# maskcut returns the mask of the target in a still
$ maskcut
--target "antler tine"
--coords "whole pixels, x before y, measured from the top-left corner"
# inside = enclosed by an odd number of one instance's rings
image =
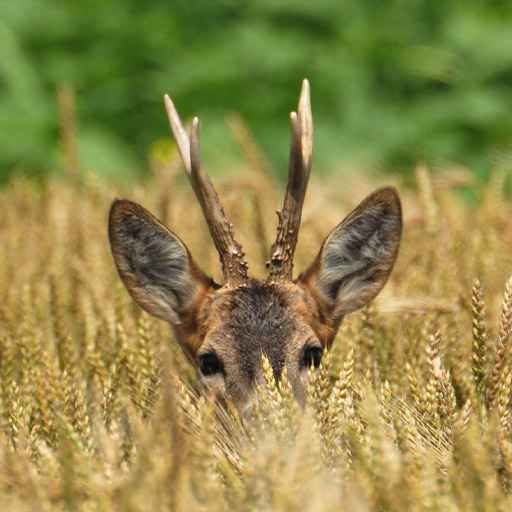
[[[233,238],[232,225],[228,220],[222,207],[218,196],[208,175],[201,165],[199,134],[200,125],[197,116],[193,119],[189,137],[184,129],[179,116],[173,103],[169,96],[164,96],[166,109],[171,129],[177,144],[179,152],[190,180],[192,187],[200,204],[212,238],[221,260],[224,278],[231,285],[236,286],[244,283],[247,279],[247,265],[241,245]]]
[[[277,212],[279,219],[276,240],[272,247],[270,260],[267,264],[270,268],[269,280],[274,281],[280,279],[291,280],[293,269],[293,257],[297,243],[303,204],[310,174],[313,149],[313,124],[311,108],[309,81],[304,78],[298,105],[298,113],[294,112],[290,113],[291,129],[291,142],[288,181],[282,210]]]

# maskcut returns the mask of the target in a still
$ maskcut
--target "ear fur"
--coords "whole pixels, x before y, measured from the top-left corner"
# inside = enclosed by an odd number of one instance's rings
[[[206,277],[193,261],[185,244],[150,213],[139,205],[127,200],[115,200],[111,207],[109,217],[109,239],[114,260],[119,274],[128,291],[139,305],[149,313],[176,325],[180,324],[183,318],[193,310],[196,302],[212,284],[212,280]]]
[[[398,253],[402,229],[402,214],[399,196],[394,188],[389,187],[377,190],[360,203],[326,238],[317,257],[308,270],[299,277],[298,282],[306,286],[312,294],[328,318],[335,324],[339,323],[343,316],[367,304],[379,293],[389,277]]]

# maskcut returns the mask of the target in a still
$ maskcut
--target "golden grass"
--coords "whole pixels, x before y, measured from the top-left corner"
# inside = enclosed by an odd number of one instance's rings
[[[116,275],[108,247],[106,221],[110,201],[120,195],[140,202],[168,223],[187,243],[201,265],[218,276],[217,258],[195,202],[176,164],[158,171],[149,182],[124,191],[90,180],[84,184],[53,180],[39,187],[19,179],[1,191],[0,246],[0,319],[0,509],[15,512],[29,510],[117,511],[202,510],[351,511],[512,510],[512,370],[510,344],[512,319],[512,207],[502,198],[500,175],[479,192],[478,206],[472,207],[457,195],[458,175],[444,174],[434,180],[426,169],[417,170],[418,192],[401,189],[405,215],[405,236],[394,275],[374,305],[346,319],[333,348],[311,380],[307,409],[297,408],[286,380],[277,389],[267,365],[267,384],[257,391],[257,402],[250,418],[242,424],[233,411],[221,410],[195,393],[195,376],[174,343],[166,325],[143,314],[130,300]],[[264,275],[264,255],[272,238],[279,195],[270,177],[255,170],[219,183],[219,190],[256,275]],[[338,178],[323,183],[313,180],[306,203],[296,266],[300,270],[313,258],[324,235],[378,183]]]

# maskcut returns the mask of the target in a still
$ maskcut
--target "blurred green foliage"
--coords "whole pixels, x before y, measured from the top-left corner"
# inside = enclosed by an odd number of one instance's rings
[[[10,172],[45,173],[62,165],[58,156],[58,119],[54,96],[59,85],[70,82],[76,90],[79,125],[80,166],[109,175],[143,172],[151,145],[169,135],[161,99],[165,91],[171,94],[184,117],[199,114],[203,122],[203,141],[210,168],[218,169],[238,153],[223,120],[230,111],[240,112],[280,173],[286,169],[288,132],[287,114],[295,105],[301,79],[306,76],[311,79],[316,127],[316,163],[323,170],[342,164],[356,168],[408,171],[417,160],[435,165],[466,164],[482,173],[492,168],[510,166],[512,152],[512,1],[370,0],[220,0],[154,0],[150,2],[130,0],[4,0],[0,7],[0,174],[4,179]]]

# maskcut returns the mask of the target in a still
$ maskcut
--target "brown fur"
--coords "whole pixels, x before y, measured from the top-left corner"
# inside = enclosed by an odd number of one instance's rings
[[[214,188],[201,163],[199,147],[199,119],[193,119],[190,135],[186,133],[172,100],[166,95],[165,102],[171,128],[187,173],[202,209],[214,243],[219,253],[225,282],[221,287],[199,269],[182,241],[142,207],[126,200],[113,202],[109,222],[109,235],[112,251],[120,276],[133,298],[148,312],[171,323],[178,342],[198,369],[207,387],[221,399],[231,399],[241,410],[248,404],[254,384],[262,380],[262,354],[268,358],[276,379],[280,378],[284,368],[298,401],[303,403],[309,366],[318,366],[324,349],[330,347],[344,316],[372,300],[384,286],[394,265],[401,236],[402,224],[400,200],[394,188],[383,188],[370,195],[327,236],[312,264],[296,281],[292,280],[293,258],[312,161],[313,131],[309,81],[303,80],[297,113],[291,113],[292,136],[288,183],[278,225],[276,240],[270,251],[269,276],[265,283],[250,279],[242,248],[233,236],[232,225],[226,217]]]
[[[298,401],[303,403],[308,372],[303,358],[310,347],[329,348],[345,314],[372,300],[384,285],[396,259],[401,233],[401,207],[396,191],[389,189],[382,189],[371,195],[328,235],[312,265],[294,281],[283,280],[262,282],[252,279],[240,285],[218,285],[201,271],[182,241],[142,207],[126,200],[113,202],[110,215],[109,230],[112,252],[121,278],[136,302],[149,312],[169,322],[179,343],[189,358],[200,370],[202,358],[214,356],[221,366],[215,374],[201,376],[207,387],[219,398],[232,400],[242,411],[248,403],[254,385],[262,380],[261,355],[268,357],[276,378],[280,378],[284,367]]]

